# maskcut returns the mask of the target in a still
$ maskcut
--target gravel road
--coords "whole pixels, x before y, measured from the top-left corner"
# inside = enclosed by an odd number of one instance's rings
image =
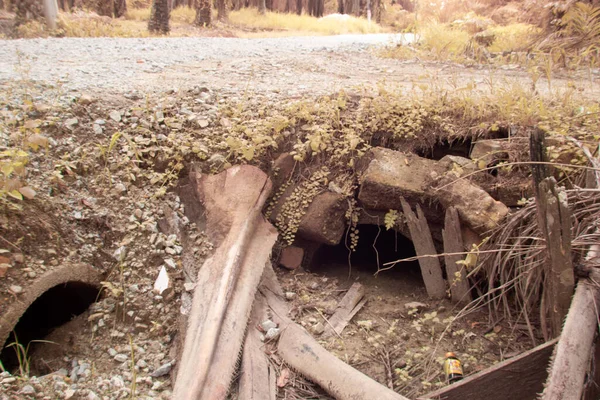
[[[259,39],[219,38],[73,38],[0,41],[0,81],[22,77],[24,68],[18,68],[19,62],[29,69],[28,76],[32,79],[50,83],[63,82],[69,90],[109,89],[119,91],[156,89],[171,85],[186,84],[209,84],[222,79],[224,83],[235,86],[255,78],[259,81],[258,88],[277,91],[286,90],[289,82],[292,86],[299,84],[298,72],[324,72],[323,65],[333,55],[346,55],[345,60],[371,58],[368,50],[374,46],[389,45],[400,40],[411,40],[400,35],[376,34],[372,35],[353,35]],[[320,82],[331,85],[331,79]],[[331,73],[337,73],[333,65]],[[281,77],[284,82],[277,85]]]
[[[173,89],[185,89],[196,85],[207,86],[225,93],[239,94],[249,91],[272,98],[285,97],[290,98],[331,93],[337,90],[361,87],[373,87],[384,80],[387,87],[399,86],[411,91],[417,85],[435,83],[444,87],[455,88],[473,82],[485,90],[491,80],[504,85],[517,81],[527,87],[531,87],[531,79],[527,72],[515,66],[504,66],[499,69],[480,67],[468,68],[457,64],[404,61],[377,57],[377,48],[392,45],[400,41],[413,41],[412,35],[373,34],[259,39],[221,38],[69,38],[0,40],[0,81],[28,77],[33,80],[53,84],[61,83],[67,91],[110,93],[114,94],[143,93]],[[580,82],[589,96],[595,96],[599,85]],[[568,80],[554,79],[554,87],[567,86]],[[537,89],[544,91],[546,86],[541,78]]]

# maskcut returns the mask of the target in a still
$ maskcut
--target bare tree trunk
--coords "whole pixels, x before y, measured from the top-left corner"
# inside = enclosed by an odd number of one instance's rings
[[[323,16],[324,10],[324,0],[315,0],[315,4],[316,8],[315,7],[315,12],[314,16],[318,17],[316,18],[320,18]]]
[[[210,0],[196,0],[196,15],[194,23],[199,26],[203,27],[207,27],[211,25],[212,19],[212,5]]]
[[[117,18],[124,16],[127,11],[127,5],[126,0],[115,0],[114,5],[114,17]]]
[[[258,10],[261,15],[265,15],[266,13],[266,0],[259,0],[258,3]]]
[[[96,7],[94,7],[98,15],[103,16],[113,17],[114,5],[114,0],[97,0],[96,3]]]
[[[3,10],[4,8],[4,1],[2,0],[0,0],[0,10]]]
[[[217,19],[220,21],[227,21],[228,17],[228,7],[227,0],[217,0],[217,12],[218,10]]]
[[[345,10],[344,4],[344,0],[338,0],[338,13],[340,14],[344,14]]]
[[[153,0],[151,15],[148,26],[148,30],[151,32],[155,32],[159,33],[166,34],[170,31],[169,21],[170,15],[168,0]]]
[[[56,0],[43,0],[43,11],[47,26],[52,30],[56,30],[56,19],[58,12],[58,8]]]
[[[265,0],[265,2],[267,10],[272,11],[273,11],[273,0]]]
[[[303,0],[297,0],[296,3],[296,11],[297,15],[301,15],[302,13],[303,4]]]

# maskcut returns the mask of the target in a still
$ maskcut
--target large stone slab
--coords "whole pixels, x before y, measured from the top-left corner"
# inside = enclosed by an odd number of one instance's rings
[[[383,148],[374,148],[367,153],[359,165],[361,172],[359,198],[362,206],[374,210],[402,210],[400,198],[404,198],[410,203],[420,203],[428,208],[437,203],[441,204],[444,208],[455,207],[464,223],[479,234],[495,227],[508,214],[508,208],[503,204],[493,199],[488,193],[468,179],[462,179],[454,166],[455,160],[436,161],[423,158],[413,154],[407,154]],[[467,172],[463,167],[461,172]]]
[[[438,181],[438,188],[434,192],[436,198],[444,208],[455,207],[459,214],[461,220],[477,233],[481,234],[497,227],[500,222],[505,218],[509,211],[507,207],[502,203],[493,199],[489,194],[479,187],[473,184],[466,179],[457,178],[453,173],[449,173]]]
[[[330,245],[338,245],[346,229],[346,220],[345,215],[348,207],[348,203],[345,196],[334,192],[326,191],[315,196],[306,211],[300,222],[297,234],[298,237],[310,241]],[[289,186],[279,200],[271,212],[270,220],[274,223],[276,223],[284,207],[285,202],[292,194],[295,188],[294,186]]]
[[[346,223],[345,214],[349,204],[343,195],[336,193],[327,191],[316,196],[308,208],[306,213],[302,219],[298,231],[299,235],[308,240],[329,245],[338,245],[346,229]]]
[[[404,197],[408,202],[425,202],[431,199],[428,189],[435,179],[445,172],[444,167],[437,162],[408,153],[403,153],[384,148],[372,148],[358,165],[362,173],[360,180],[360,189],[358,198],[362,206],[375,210],[401,209],[400,198]]]

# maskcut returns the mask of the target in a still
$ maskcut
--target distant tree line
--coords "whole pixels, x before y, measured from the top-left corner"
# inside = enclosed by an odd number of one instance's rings
[[[170,29],[169,22],[171,10],[178,7],[187,6],[196,10],[194,24],[203,27],[209,27],[213,22],[213,6],[217,11],[216,20],[227,21],[229,11],[249,7],[257,8],[262,15],[267,11],[306,14],[319,18],[323,16],[325,11],[324,0],[152,0],[151,13],[148,28],[151,32],[162,33],[168,33]],[[87,9],[95,11],[98,15],[114,18],[123,17],[127,11],[127,0],[49,0],[56,1],[60,10],[65,11],[71,11],[75,9]],[[337,0],[337,11],[341,14],[346,14],[358,16],[370,16],[376,20],[380,17],[382,0]],[[42,0],[0,0],[0,9],[7,8],[17,14],[17,23],[43,17],[42,6]]]

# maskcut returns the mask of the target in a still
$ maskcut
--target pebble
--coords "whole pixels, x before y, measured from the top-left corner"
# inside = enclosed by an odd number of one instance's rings
[[[29,385],[24,385],[20,392],[22,394],[29,395],[37,393],[33,386]]]
[[[98,135],[102,134],[103,132],[103,128],[98,124],[93,124],[93,132]]]
[[[130,358],[127,355],[123,354],[118,354],[114,356],[114,360],[118,362],[124,362],[128,360]]]
[[[21,286],[15,285],[11,285],[10,287],[9,285],[9,290],[16,294],[19,294],[23,292],[23,288]]]
[[[164,376],[170,373],[171,370],[173,365],[171,362],[169,362],[160,366],[160,367],[150,374],[150,376],[155,378],[158,377]]]
[[[261,329],[262,327],[263,331],[267,332],[270,330],[268,329],[277,328],[277,324],[274,322],[270,320],[266,320],[261,323]]]
[[[312,329],[313,333],[317,335],[319,335],[323,333],[325,329],[325,328],[322,322],[319,322],[313,326]]]
[[[114,192],[117,194],[121,195],[126,193],[127,191],[127,187],[122,183],[116,183],[114,187]]]
[[[87,400],[100,400],[100,397],[94,392],[90,390],[88,393],[87,398]]]
[[[120,112],[116,110],[114,110],[109,113],[109,117],[114,121],[116,122],[120,122],[122,117]]]
[[[296,293],[292,292],[286,292],[285,295],[286,300],[290,301],[296,298]]]
[[[65,126],[70,129],[73,129],[78,123],[79,122],[77,118],[70,118],[65,121]]]
[[[271,328],[266,332],[265,337],[268,340],[273,340],[278,338],[280,334],[280,332],[279,328]]]

